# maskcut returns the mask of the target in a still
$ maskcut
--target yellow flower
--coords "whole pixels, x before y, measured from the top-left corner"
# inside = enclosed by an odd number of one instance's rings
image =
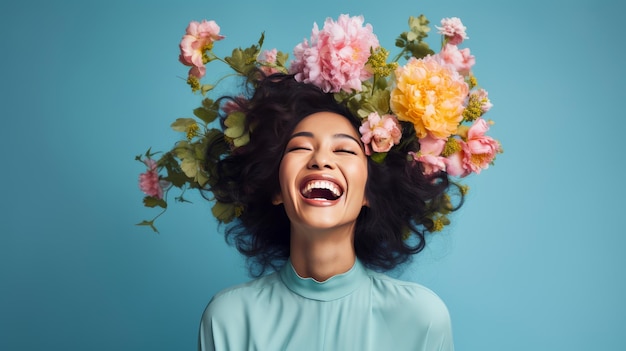
[[[188,126],[186,130],[186,136],[188,141],[191,141],[194,137],[198,135],[199,129],[199,125],[198,127],[197,123],[193,123]]]
[[[453,70],[440,64],[435,58],[429,56],[423,59],[411,58],[406,65],[397,69],[395,73],[396,77],[396,86],[391,93],[390,106],[400,120],[413,123],[418,138],[423,138],[430,134],[436,138],[445,139],[455,132],[463,117],[464,103],[469,91],[468,86],[463,77]]]

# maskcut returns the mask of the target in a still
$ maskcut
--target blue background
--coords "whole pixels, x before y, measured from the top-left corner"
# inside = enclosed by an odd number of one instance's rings
[[[157,222],[161,235],[134,224],[157,213],[142,206],[136,178],[143,168],[133,157],[149,148],[167,149],[180,137],[168,127],[176,117],[189,117],[201,99],[191,94],[183,80],[187,69],[177,62],[179,41],[189,20],[215,19],[228,39],[218,44],[223,52],[254,43],[262,31],[266,31],[266,49],[277,47],[287,52],[309,34],[313,23],[344,13],[363,14],[385,47],[392,47],[396,36],[407,28],[407,16],[425,13],[435,25],[443,17],[461,16],[471,38],[466,43],[478,59],[474,71],[495,105],[488,116],[497,122],[490,133],[501,140],[506,151],[486,173],[468,178],[472,191],[450,230],[438,235],[409,268],[392,274],[421,283],[435,290],[448,304],[453,322],[457,350],[621,350],[626,329],[625,237],[621,219],[626,195],[623,183],[624,86],[623,7],[611,0],[557,1],[347,1],[343,0],[238,2],[196,1],[7,1],[0,4],[2,125],[0,129],[2,198],[0,229],[0,350],[190,350],[196,347],[197,326],[204,306],[216,291],[248,279],[243,261],[224,241],[210,215],[210,206],[196,194],[188,194],[194,205],[176,204]],[[429,43],[436,48],[439,40],[434,31]]]

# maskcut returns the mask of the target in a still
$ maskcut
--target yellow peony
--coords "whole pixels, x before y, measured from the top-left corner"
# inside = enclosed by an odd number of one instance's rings
[[[440,64],[436,58],[429,56],[423,59],[411,58],[404,67],[400,67],[395,71],[396,79],[396,85],[391,94],[390,107],[400,120],[413,123],[418,138],[424,138],[429,134],[436,138],[444,139],[455,133],[459,124],[463,118],[464,105],[469,91],[468,86],[463,77],[454,70]]]

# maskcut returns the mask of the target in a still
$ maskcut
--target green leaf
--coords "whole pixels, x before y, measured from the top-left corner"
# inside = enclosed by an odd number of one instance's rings
[[[157,229],[154,225],[154,220],[148,221],[145,220],[141,222],[136,224],[138,226],[149,226],[154,232],[159,233]]]
[[[409,26],[411,30],[407,37],[408,41],[412,41],[416,40],[420,41],[427,37],[430,30],[429,23],[429,21],[423,14],[418,17],[409,16]]]
[[[214,121],[218,116],[218,115],[217,111],[209,110],[203,107],[199,107],[193,110],[194,115],[203,121],[207,124],[208,124]]]
[[[256,67],[255,65],[257,57],[260,52],[260,47],[257,45],[252,45],[251,47],[244,49],[238,48],[234,49],[231,56],[224,59],[234,70],[243,75],[247,75],[250,71],[252,69]]]
[[[178,132],[186,132],[191,125],[196,124],[196,120],[195,120],[191,118],[177,118],[171,125],[172,129]]]
[[[202,170],[202,164],[204,161],[204,151],[205,143],[195,143],[191,144],[185,141],[179,141],[173,151],[175,152],[177,158],[181,160],[179,164],[182,171],[188,178],[189,184],[192,187],[202,187],[208,181],[208,177]]]
[[[265,35],[264,37],[264,32],[262,32],[261,35],[260,40],[259,38],[258,43],[259,49],[263,46]]]
[[[214,89],[215,87],[215,85],[208,84],[204,84],[200,86],[200,91],[203,96],[208,92]]]
[[[249,133],[246,127],[246,117],[244,113],[239,111],[236,111],[229,114],[225,120],[224,123],[227,128],[224,131],[224,135],[232,139],[235,146],[238,147],[245,145],[249,142]]]
[[[371,155],[371,159],[375,162],[380,164],[381,163],[383,162],[386,157],[387,153],[386,152],[384,153],[374,153]]]
[[[212,214],[220,221],[224,223],[228,223],[232,221],[235,217],[235,206],[232,204],[226,204],[218,201],[212,208]]]
[[[424,42],[413,42],[415,43],[410,43],[407,47],[407,49],[411,52],[412,56],[418,59],[434,54],[434,51],[430,48],[428,44]]]
[[[390,100],[390,90],[375,90],[369,100],[370,103],[373,107],[380,115],[387,114],[390,110],[389,102]]]
[[[418,39],[418,35],[416,33],[412,32],[408,32],[407,35],[407,40],[410,41],[416,41],[414,40]]]
[[[168,152],[159,160],[159,164],[166,168],[167,174],[163,179],[170,182],[175,187],[181,188],[187,183],[193,180],[189,178],[183,173],[177,160],[172,152]]]
[[[150,196],[146,196],[143,200],[144,206],[152,208],[155,207],[167,208],[167,204],[165,200]]]
[[[289,54],[278,51],[276,57],[276,62],[277,66],[284,67],[285,67],[289,57]]]
[[[407,32],[403,32],[396,40],[395,42],[395,46],[398,47],[402,48],[406,47],[407,43]]]

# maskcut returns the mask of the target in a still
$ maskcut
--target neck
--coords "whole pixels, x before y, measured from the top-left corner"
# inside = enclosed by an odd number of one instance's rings
[[[324,281],[335,275],[347,272],[353,267],[356,259],[353,240],[354,236],[354,228],[352,227],[346,229],[338,228],[327,231],[310,231],[300,230],[292,227],[291,232],[290,257],[291,262],[297,274],[302,277],[307,278],[312,278],[318,281]]]

